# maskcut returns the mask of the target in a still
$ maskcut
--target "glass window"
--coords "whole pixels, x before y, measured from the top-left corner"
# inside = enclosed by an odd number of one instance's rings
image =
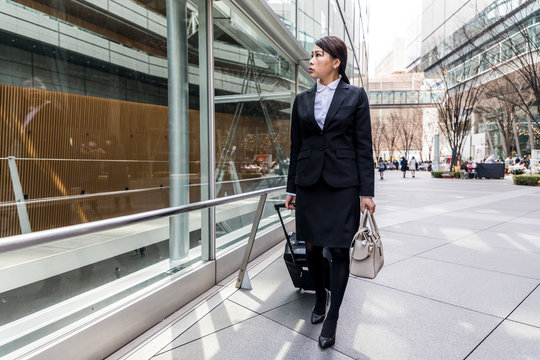
[[[144,26],[133,23],[129,17],[136,10],[146,10],[134,2],[121,7],[125,13],[115,14],[105,10],[87,8],[75,2],[59,1],[48,7],[27,7],[11,1],[2,1],[0,5],[3,12],[21,14],[1,30],[4,41],[0,45],[0,68],[9,74],[0,75],[1,107],[10,111],[4,112],[1,157],[15,156],[24,198],[37,204],[28,210],[32,231],[42,230],[161,208],[168,206],[168,119],[166,18],[161,14],[152,12]],[[14,228],[5,229],[3,225],[15,220],[2,221],[1,236],[15,235]],[[195,106],[199,95],[192,92],[192,101]],[[198,70],[195,63],[190,72],[195,76]],[[187,17],[197,16],[194,12],[188,11]],[[37,177],[43,180],[39,185],[33,180]],[[2,193],[0,201],[4,202],[6,193]]]
[[[215,2],[215,43],[216,131],[216,192],[217,196],[225,196],[261,188],[285,184],[288,162],[291,100],[295,90],[294,80],[295,74],[295,66],[270,45],[269,40],[257,32],[252,25],[244,22],[234,9],[221,2]]]
[[[267,0],[267,2],[273,10],[283,22],[286,26],[291,32],[292,34],[296,34],[296,0]]]
[[[329,31],[330,35],[337,36],[344,40],[344,23],[339,10],[336,0],[330,0],[329,16],[330,18],[329,27]]]
[[[116,2],[114,7],[87,6],[74,1],[30,2],[20,3],[7,0],[0,2],[0,13],[10,18],[2,26],[0,32],[0,122],[2,127],[0,147],[0,237],[73,225],[169,207],[171,203],[200,201],[201,195],[200,163],[199,44],[199,9],[195,1],[179,8],[176,19],[185,31],[177,36],[181,60],[172,72],[168,65],[167,21],[164,7],[154,2],[136,1]],[[176,260],[188,266],[200,260],[202,213],[196,211],[174,220],[164,218],[108,231],[72,238],[19,251],[10,259],[32,259],[32,271],[19,271],[18,275],[0,285],[2,308],[1,326],[34,314],[51,317],[32,323],[46,324],[47,328],[26,330],[25,337],[1,346],[0,354],[47,334],[87,315],[90,309],[97,311],[141,289],[173,274]],[[184,165],[173,175],[183,179],[181,197],[171,200],[170,157],[169,97],[168,75],[180,69],[186,81],[178,100],[185,104],[178,116],[177,145],[182,146],[179,154]],[[68,300],[78,310],[65,319],[66,313],[52,314],[47,308],[59,305]],[[171,224],[181,231],[179,241],[170,241]],[[4,252],[2,262],[12,254]],[[17,262],[14,267],[29,270]]]

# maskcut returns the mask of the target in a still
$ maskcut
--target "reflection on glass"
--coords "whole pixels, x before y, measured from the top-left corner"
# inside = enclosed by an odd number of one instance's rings
[[[284,184],[288,166],[290,115],[291,102],[294,92],[294,64],[287,60],[270,45],[269,41],[237,16],[235,10],[222,3],[215,3],[215,39],[216,131],[216,196],[225,196],[271,186]]]
[[[258,197],[235,202],[235,204],[216,206],[216,246],[218,253],[239,245],[244,244],[248,240],[259,201]],[[273,204],[284,203],[285,197],[283,193],[274,193],[268,195],[264,208],[257,232],[257,236],[279,225],[279,219]],[[295,214],[291,211],[281,209],[283,220],[288,222]]]
[[[41,204],[28,210],[31,229],[37,231],[134,213],[168,206],[168,149],[166,29],[165,16],[155,16],[142,27],[133,26],[120,16],[95,8],[90,9],[76,2],[66,1],[53,2],[46,7],[30,1],[27,6],[9,0],[0,2],[0,10],[6,14],[21,14],[1,26],[0,49],[0,106],[3,130],[0,157],[14,156],[22,193],[27,202]],[[20,234],[18,220],[0,210],[2,221],[0,237]],[[0,203],[12,202],[11,170],[8,178],[3,174]],[[122,5],[127,12],[143,10],[139,4]]]
[[[267,0],[267,2],[276,14],[289,30],[292,34],[296,34],[296,24],[295,20],[296,14],[296,0]]]

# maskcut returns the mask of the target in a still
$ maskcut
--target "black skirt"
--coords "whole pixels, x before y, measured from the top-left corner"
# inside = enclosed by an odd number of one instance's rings
[[[360,200],[356,187],[340,188],[331,187],[321,177],[315,185],[307,187],[296,186],[296,227],[297,237],[310,243],[315,246],[335,248],[346,248],[350,247],[352,239],[358,228],[360,216]]]

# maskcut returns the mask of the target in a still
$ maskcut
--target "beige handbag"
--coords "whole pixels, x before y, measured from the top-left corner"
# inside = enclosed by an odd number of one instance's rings
[[[380,237],[377,225],[372,214],[367,209],[362,213],[358,231],[352,240],[350,254],[350,274],[354,276],[365,278],[374,279],[384,264],[384,257],[383,246]],[[368,220],[370,228],[367,227]]]

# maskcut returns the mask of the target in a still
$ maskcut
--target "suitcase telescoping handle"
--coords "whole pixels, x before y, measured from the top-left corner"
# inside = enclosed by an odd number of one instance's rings
[[[296,261],[295,256],[290,239],[289,235],[285,226],[280,210],[281,208],[285,208],[285,203],[277,203],[273,205],[278,214],[286,239],[291,255],[292,260],[294,265],[296,265]]]

